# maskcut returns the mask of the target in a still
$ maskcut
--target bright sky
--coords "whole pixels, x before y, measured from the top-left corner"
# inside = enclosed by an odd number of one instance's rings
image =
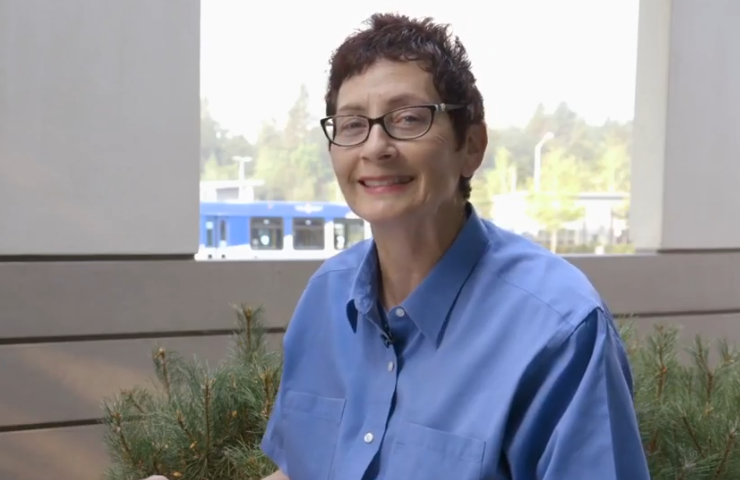
[[[209,99],[214,118],[231,131],[254,139],[263,120],[270,118],[282,121],[297,96],[301,82],[307,84],[311,98],[313,114],[318,118],[323,114],[323,96],[330,53],[348,34],[360,27],[363,20],[378,11],[396,11],[414,16],[429,16],[449,24],[467,47],[486,105],[489,125],[521,125],[529,119],[537,104],[541,102],[550,110],[563,100],[590,122],[600,123],[608,118],[624,121],[633,117],[637,37],[638,0],[374,0],[370,2],[351,2],[335,0],[250,2],[245,0],[203,0],[202,7],[201,93]]]

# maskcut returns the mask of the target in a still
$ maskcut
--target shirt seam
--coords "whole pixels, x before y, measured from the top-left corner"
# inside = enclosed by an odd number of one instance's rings
[[[564,321],[576,328],[579,324],[583,322],[585,318],[580,318],[576,324],[573,324],[567,320],[568,315],[554,307],[554,306],[535,293],[525,288],[518,284],[514,283],[501,275],[497,275],[497,278],[508,285],[526,294],[531,298],[537,301],[559,316],[559,320]],[[598,302],[588,301],[586,305],[579,306],[578,311],[579,315],[584,310],[590,311],[596,309],[600,309]]]
[[[356,266],[350,267],[340,267],[334,268],[330,270],[325,271],[316,273],[309,278],[307,285],[312,283],[325,276],[329,274],[350,271],[355,271],[360,267]]]

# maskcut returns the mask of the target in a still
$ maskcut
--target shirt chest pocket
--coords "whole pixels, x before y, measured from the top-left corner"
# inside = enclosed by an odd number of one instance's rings
[[[286,459],[288,473],[291,480],[327,480],[331,473],[341,421],[344,411],[345,399],[324,397],[296,391],[286,391],[283,399],[281,420],[283,435],[283,447]]]
[[[385,480],[404,480],[413,479],[436,480],[481,480],[483,460],[485,449],[485,441],[457,435],[406,422],[400,425],[390,457]]]

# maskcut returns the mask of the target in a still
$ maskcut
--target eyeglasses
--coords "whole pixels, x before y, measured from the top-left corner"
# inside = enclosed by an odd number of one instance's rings
[[[332,144],[342,147],[356,146],[365,142],[369,137],[372,127],[377,124],[381,125],[386,134],[395,140],[412,140],[423,136],[430,130],[437,112],[446,112],[466,108],[465,105],[439,103],[426,105],[409,106],[396,109],[376,118],[371,118],[361,115],[335,115],[321,119],[320,123],[325,135]]]

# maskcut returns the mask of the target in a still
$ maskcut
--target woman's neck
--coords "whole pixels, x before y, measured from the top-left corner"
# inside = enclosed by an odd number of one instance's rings
[[[456,239],[466,220],[466,211],[465,204],[456,203],[439,209],[432,215],[426,215],[422,218],[401,220],[394,225],[373,226],[373,237],[376,245],[380,270],[379,287],[380,301],[385,308],[389,308],[402,302],[413,292],[429,273]]]

